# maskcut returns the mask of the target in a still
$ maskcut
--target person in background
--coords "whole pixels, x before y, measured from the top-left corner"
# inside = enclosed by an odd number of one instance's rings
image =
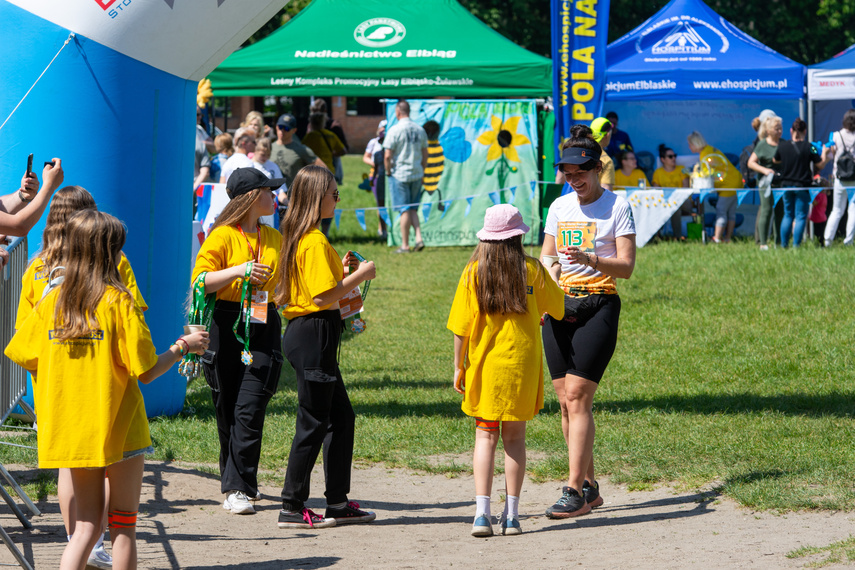
[[[268,125],[264,124],[263,115],[257,111],[250,111],[246,116],[244,122],[240,123],[240,127],[248,128],[253,130],[256,136],[256,139],[272,136],[272,131]]]
[[[384,153],[383,146],[387,121],[385,119],[380,121],[376,133],[376,137],[371,139],[367,145],[366,150],[363,156],[363,162],[372,167],[371,176],[371,180],[372,188],[377,206],[381,208],[385,207],[385,181],[386,175],[383,157]],[[378,215],[379,225],[378,230],[378,234],[383,240],[387,240],[387,227],[383,217]]]
[[[255,129],[241,127],[236,132],[234,136],[234,153],[223,165],[219,183],[227,184],[231,175],[236,169],[241,168],[254,167],[253,161],[248,155],[255,152],[256,142]]]
[[[222,174],[222,168],[226,161],[234,154],[233,139],[232,135],[228,133],[223,133],[214,138],[214,143],[216,151],[215,155],[211,160],[211,164],[210,179],[219,182]]]
[[[325,167],[324,163],[319,159],[311,149],[302,144],[296,136],[296,120],[293,115],[286,113],[280,116],[276,125],[277,140],[273,142],[271,149],[271,158],[279,167],[288,187],[290,187],[293,180],[299,170],[306,166],[313,164],[317,166]]]
[[[347,152],[350,152],[349,147],[343,127],[340,122],[330,117],[325,99],[321,98],[316,98],[310,107],[310,113],[322,113],[328,116],[324,128],[330,131],[338,137]]]
[[[325,113],[314,113],[310,115],[309,130],[303,138],[302,143],[313,151],[323,162],[326,168],[335,174],[334,157],[339,157],[345,155],[346,151],[343,145],[336,135],[324,127],[326,123],[327,117]]]
[[[201,139],[205,145],[206,149],[209,153],[215,152],[214,142],[205,127],[203,119],[202,109],[197,106],[197,116],[196,135],[197,139]]]
[[[831,148],[826,148],[821,156],[810,142],[806,141],[807,124],[800,118],[796,118],[790,129],[791,141],[780,140],[774,159],[775,163],[780,163],[781,183],[784,188],[807,188],[811,186],[813,178],[812,166],[817,175],[832,157]],[[780,228],[781,247],[786,248],[791,234],[793,238],[793,247],[798,247],[802,240],[811,200],[809,190],[786,190],[782,196],[784,213]]]
[[[391,200],[393,207],[401,211],[400,222],[402,244],[394,253],[410,253],[409,240],[410,227],[414,228],[416,241],[411,251],[421,251],[425,246],[422,237],[417,209],[421,194],[424,172],[428,157],[428,145],[426,131],[410,119],[410,105],[406,100],[399,100],[394,110],[398,122],[389,129],[383,144],[385,150],[384,157],[385,169],[389,178]]]
[[[714,184],[715,188],[735,189],[733,190],[723,190],[718,192],[718,200],[716,204],[716,217],[713,241],[717,243],[730,242],[735,226],[737,201],[736,188],[742,188],[742,177],[738,169],[726,159],[721,151],[708,144],[701,133],[694,131],[688,135],[688,142],[691,152],[699,154],[699,159],[703,162],[710,154],[719,154],[724,160],[724,175],[722,180],[716,180]]]
[[[277,179],[284,179],[278,165],[270,160],[271,150],[272,145],[269,138],[262,138],[257,141],[255,153],[253,157],[253,166],[265,174],[268,178]],[[281,218],[278,213],[279,209],[287,209],[288,200],[287,193],[287,186],[283,184],[277,188],[272,188],[277,200],[277,217],[273,219],[275,226]]]
[[[834,145],[830,147],[834,152],[832,210],[828,217],[824,237],[825,247],[831,246],[848,203],[846,232],[844,240],[844,245],[851,245],[855,239],[855,201],[848,201],[848,189],[855,186],[855,181],[843,181],[839,179],[837,161],[845,150],[855,155],[855,109],[849,109],[844,113],[841,130],[832,134]]]
[[[824,235],[827,219],[827,214],[828,196],[829,190],[823,189],[816,197],[812,205],[809,220],[813,223],[814,231],[813,235],[817,238],[818,243],[821,248],[825,245]]]
[[[783,133],[782,120],[778,115],[767,118],[760,126],[758,132],[760,139],[756,144],[748,162],[748,167],[764,177],[773,177],[776,172],[773,168],[775,156]],[[783,207],[781,207],[781,217],[777,215],[773,193],[763,184],[761,179],[759,194],[760,206],[757,217],[756,228],[761,250],[768,250],[768,240],[772,229],[771,225],[773,214],[775,215],[775,222],[774,227],[780,229],[783,216]],[[765,178],[768,185],[772,182]]]
[[[623,150],[617,156],[617,160],[620,168],[615,170],[615,190],[623,190],[629,187],[646,187],[650,185],[646,175],[643,171],[638,168],[635,153],[630,150]]]
[[[195,144],[194,165],[194,176],[193,189],[194,193],[198,186],[210,180],[211,158],[206,143],[210,138],[201,126],[197,124]]]
[[[443,149],[439,141],[440,127],[436,121],[427,121],[423,126],[427,136],[428,146],[428,155],[423,182],[424,190],[430,194],[438,190],[438,186],[444,169],[444,156]]]
[[[613,159],[617,159],[619,153],[623,151],[634,151],[629,135],[625,132],[618,129],[618,117],[617,113],[610,111],[604,116],[612,125],[610,141],[604,148],[607,154]]]
[[[611,137],[611,123],[605,118],[601,117],[592,121],[590,128],[586,127],[589,135],[604,149],[610,143]],[[600,178],[600,184],[602,188],[611,191],[615,185],[615,169],[613,160],[607,153],[603,152],[600,159],[603,166]],[[565,178],[562,170],[558,169],[556,173],[556,184],[565,184]],[[570,185],[566,185],[561,195],[566,194],[572,191]],[[561,151],[568,148],[565,141]]]
[[[660,143],[658,150],[661,166],[655,170],[653,175],[652,186],[663,188],[688,188],[690,184],[689,176],[677,164],[677,156],[675,150]],[[674,238],[678,240],[682,240],[682,216],[692,214],[692,198],[687,198],[671,218],[671,225]]]

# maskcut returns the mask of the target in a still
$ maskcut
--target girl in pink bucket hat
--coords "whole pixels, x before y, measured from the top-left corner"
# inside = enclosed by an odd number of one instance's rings
[[[475,443],[473,469],[476,487],[476,513],[472,531],[474,537],[492,536],[490,501],[496,449],[500,434],[504,445],[507,500],[500,521],[501,534],[514,535],[522,533],[518,519],[518,502],[525,472],[525,437],[526,421],[531,420],[543,406],[542,342],[539,325],[542,313],[546,312],[560,320],[564,314],[564,293],[537,260],[525,254],[522,237],[529,230],[518,210],[511,205],[501,204],[486,209],[484,228],[477,233],[480,242],[463,272],[456,292],[447,326],[454,334],[454,389],[463,395],[462,411],[475,418]]]

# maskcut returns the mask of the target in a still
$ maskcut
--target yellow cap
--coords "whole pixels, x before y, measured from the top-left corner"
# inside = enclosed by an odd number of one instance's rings
[[[601,142],[604,136],[611,131],[612,125],[610,121],[604,117],[598,117],[592,121],[590,127],[593,133],[593,137],[597,142]]]

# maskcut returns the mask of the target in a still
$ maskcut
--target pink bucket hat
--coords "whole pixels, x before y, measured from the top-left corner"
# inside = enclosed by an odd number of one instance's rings
[[[517,208],[508,204],[500,204],[488,208],[485,214],[484,227],[476,234],[479,240],[486,241],[495,241],[504,240],[518,235],[522,235],[528,232],[530,228],[523,221],[521,214]]]

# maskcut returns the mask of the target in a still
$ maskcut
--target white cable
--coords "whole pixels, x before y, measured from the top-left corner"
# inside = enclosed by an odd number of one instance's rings
[[[0,130],[2,130],[6,124],[11,118],[42,77],[47,71],[63,50],[75,36],[75,35],[72,31],[59,50],[44,70],[25,94],[6,119],[0,126]]]

